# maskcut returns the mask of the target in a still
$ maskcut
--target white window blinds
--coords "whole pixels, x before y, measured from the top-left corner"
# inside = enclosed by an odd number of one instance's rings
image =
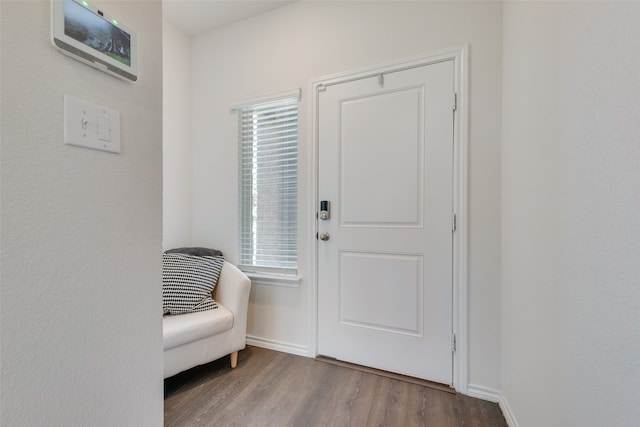
[[[240,266],[244,271],[283,274],[297,274],[297,247],[298,133],[298,96],[270,102],[263,102],[238,108],[239,136],[240,152],[239,156],[240,228]]]

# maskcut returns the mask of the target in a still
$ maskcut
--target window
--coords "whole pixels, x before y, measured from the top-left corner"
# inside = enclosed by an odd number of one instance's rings
[[[298,173],[298,109],[299,91],[297,95],[270,101],[264,101],[238,107],[239,163],[239,191],[240,205],[239,232],[240,268],[247,272],[286,275],[297,275],[297,207]]]

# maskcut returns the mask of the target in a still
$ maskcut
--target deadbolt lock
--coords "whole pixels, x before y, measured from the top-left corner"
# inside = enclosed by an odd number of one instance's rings
[[[321,201],[320,203],[320,207],[319,218],[322,220],[326,220],[330,219],[330,214],[329,201]]]

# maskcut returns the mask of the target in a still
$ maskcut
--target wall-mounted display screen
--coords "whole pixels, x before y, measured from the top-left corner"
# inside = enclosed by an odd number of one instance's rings
[[[81,61],[114,75],[132,80],[137,80],[137,62],[136,39],[135,33],[114,18],[109,16],[89,2],[82,0],[52,0],[52,43],[63,52]]]

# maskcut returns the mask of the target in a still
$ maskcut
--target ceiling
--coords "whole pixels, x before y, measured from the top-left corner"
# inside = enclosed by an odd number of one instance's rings
[[[163,12],[166,19],[177,28],[189,36],[195,36],[217,28],[291,3],[296,0],[163,0]]]

